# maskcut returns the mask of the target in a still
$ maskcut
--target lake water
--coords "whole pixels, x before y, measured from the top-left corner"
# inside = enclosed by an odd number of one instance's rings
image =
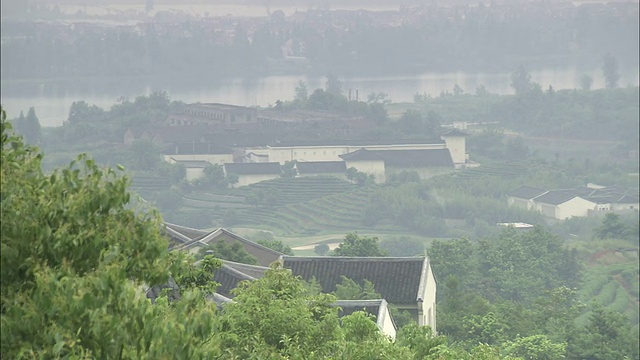
[[[249,106],[260,106],[264,107],[274,104],[278,100],[293,100],[295,88],[299,81],[305,81],[310,94],[315,88],[324,88],[326,78],[297,75],[283,75],[247,79],[237,78],[208,82],[203,81],[196,83],[185,81],[179,83],[173,82],[116,81],[78,84],[70,83],[55,84],[45,83],[20,84],[16,83],[2,83],[0,101],[7,112],[9,118],[17,117],[21,110],[26,113],[30,106],[34,106],[42,126],[60,126],[67,117],[70,105],[75,101],[83,100],[108,110],[121,96],[132,100],[138,96],[161,90],[167,91],[172,100],[179,100],[187,103],[200,102],[215,102]],[[416,75],[377,77],[358,77],[342,79],[345,96],[350,88],[354,99],[357,89],[360,100],[366,100],[368,94],[381,92],[386,93],[393,102],[412,102],[416,93],[426,93],[435,97],[445,91],[451,92],[456,84],[462,87],[466,93],[475,93],[475,89],[482,84],[490,93],[501,94],[510,94],[514,91],[510,86],[510,73],[456,73],[425,73]],[[551,86],[556,90],[580,88],[580,79],[584,74],[593,77],[592,89],[605,87],[601,69],[586,71],[572,67],[561,69],[550,69],[530,72],[532,81],[539,83],[544,90]],[[638,68],[622,71],[619,86],[639,86]]]

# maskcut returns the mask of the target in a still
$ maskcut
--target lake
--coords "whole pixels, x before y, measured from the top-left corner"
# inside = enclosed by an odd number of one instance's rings
[[[200,102],[215,102],[249,106],[260,106],[264,107],[275,104],[277,100],[293,100],[295,88],[299,81],[305,81],[310,94],[315,88],[324,88],[325,78],[300,75],[282,75],[251,78],[234,78],[215,81],[178,81],[166,80],[144,81],[130,79],[90,82],[73,82],[68,80],[57,82],[1,83],[0,101],[7,112],[9,118],[17,117],[20,111],[27,112],[30,106],[34,106],[42,126],[60,126],[67,117],[70,105],[75,101],[83,100],[108,110],[121,96],[132,100],[138,96],[161,90],[167,91],[172,100],[179,100],[187,103]],[[378,77],[355,77],[342,79],[345,96],[351,88],[353,99],[357,89],[360,100],[366,100],[368,94],[381,92],[386,93],[393,102],[412,102],[416,93],[425,93],[435,97],[445,91],[451,92],[457,83],[466,93],[475,93],[475,89],[482,84],[490,93],[501,94],[510,94],[514,92],[510,85],[510,73],[474,73],[452,72],[450,73],[425,73],[414,75]],[[592,89],[604,88],[604,79],[600,69],[585,71],[575,67],[559,69],[549,69],[530,72],[532,81],[539,83],[545,91],[551,85],[555,90],[580,88],[580,79],[584,74],[593,77]],[[621,70],[620,86],[639,86],[639,69]]]

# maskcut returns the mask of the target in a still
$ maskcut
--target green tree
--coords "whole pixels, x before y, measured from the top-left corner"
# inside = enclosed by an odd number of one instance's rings
[[[517,95],[524,95],[528,93],[531,89],[532,85],[531,80],[531,76],[523,66],[519,66],[517,70],[511,75],[511,86],[514,90]]]
[[[264,246],[276,251],[277,251],[283,254],[293,256],[294,254],[290,246],[283,244],[281,240],[270,239],[259,239],[261,240],[257,240],[257,243]]]
[[[387,256],[386,252],[379,248],[379,239],[376,237],[371,237],[365,236],[361,237],[356,233],[348,233],[345,237],[343,242],[334,250],[335,256],[350,256],[354,257],[358,256],[365,257],[374,257]]]
[[[295,168],[296,163],[293,161],[286,161],[284,165],[282,167],[282,175],[280,175],[284,178],[295,178],[298,174],[296,167]]]
[[[215,349],[216,343],[206,341],[212,336],[212,321],[202,322],[203,318],[213,318],[214,311],[198,288],[185,287],[180,300],[169,306],[165,299],[153,305],[140,293],[144,285],[162,284],[173,274],[180,278],[192,260],[182,254],[167,253],[167,242],[161,233],[161,220],[155,211],[131,208],[128,181],[112,169],[101,169],[85,156],[80,156],[68,166],[44,175],[41,168],[42,154],[36,149],[25,145],[20,137],[13,136],[2,112],[1,135],[1,249],[1,292],[0,353],[2,358],[162,358],[170,357],[201,358]]]
[[[319,255],[322,256],[326,255],[329,251],[330,250],[328,244],[322,243],[324,244],[317,244],[314,248],[314,252]]]
[[[308,97],[308,92],[307,87],[305,82],[301,81],[299,81],[295,89],[295,96],[294,101],[297,103],[303,104],[307,101]]]
[[[625,239],[629,238],[630,230],[625,223],[622,222],[619,215],[614,213],[607,213],[602,221],[601,225],[595,230],[595,234],[598,238],[603,239]]]
[[[24,135],[25,141],[31,144],[38,144],[40,140],[41,136],[41,126],[38,118],[35,112],[34,107],[30,107],[28,111],[27,115],[22,126],[22,134]]]
[[[634,358],[638,358],[638,342],[637,331],[632,331],[629,323],[623,314],[610,310],[599,307],[597,307],[591,314],[586,325],[578,330],[576,334],[569,343],[568,354],[567,359],[592,359],[597,360]]]
[[[145,139],[136,139],[131,143],[130,150],[132,153],[131,165],[136,169],[145,170],[151,170],[156,169],[156,167],[161,161],[160,153],[155,144],[151,140]]]
[[[620,77],[619,72],[619,67],[617,59],[611,54],[606,54],[603,58],[602,70],[605,78],[605,83],[607,88],[612,89],[618,87],[618,81]]]
[[[258,264],[257,259],[246,251],[239,242],[230,243],[224,240],[220,240],[213,244],[210,244],[201,248],[198,253],[198,258],[203,258],[207,255],[211,255],[217,258],[230,261],[254,265]]]
[[[521,358],[525,360],[552,360],[564,358],[566,350],[566,343],[554,343],[548,339],[545,335],[536,335],[532,336],[519,338],[511,342],[506,343],[504,346],[506,354],[514,357]]]
[[[382,299],[381,295],[375,291],[374,284],[370,281],[365,279],[362,285],[358,284],[354,280],[350,279],[345,276],[341,276],[341,283],[336,285],[336,289],[334,293],[337,299],[344,300],[363,300]]]
[[[583,75],[580,80],[580,82],[582,90],[586,91],[590,91],[593,83],[593,79],[591,76],[587,75]]]

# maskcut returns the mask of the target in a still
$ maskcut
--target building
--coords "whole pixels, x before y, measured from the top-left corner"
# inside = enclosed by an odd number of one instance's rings
[[[293,274],[307,281],[313,278],[320,284],[323,292],[328,293],[335,291],[337,285],[341,283],[342,275],[360,284],[367,280],[372,282],[376,291],[387,301],[399,309],[408,311],[420,326],[427,325],[436,331],[436,280],[431,268],[428,258],[422,257],[401,258],[387,257],[310,257],[282,256],[283,267],[291,270]]]
[[[269,162],[265,163],[228,163],[224,164],[225,175],[228,176],[232,174],[237,176],[238,178],[237,186],[245,186],[264,181],[279,178],[282,174],[282,170],[280,164],[276,162]]]

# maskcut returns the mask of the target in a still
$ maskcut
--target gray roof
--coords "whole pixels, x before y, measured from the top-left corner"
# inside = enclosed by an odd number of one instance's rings
[[[195,229],[165,222],[163,224],[164,226],[162,230],[165,235],[169,238],[170,244],[170,248],[179,246],[183,246],[194,241],[203,236],[209,233],[208,231]]]
[[[213,165],[209,162],[204,160],[177,160],[172,158],[172,160],[179,164],[183,165],[187,168],[204,168],[208,165]]]
[[[340,307],[339,315],[340,317],[349,315],[357,311],[363,311],[374,316],[379,329],[383,331],[385,317],[390,316],[395,329],[396,327],[395,322],[389,313],[388,304],[385,299],[375,299],[371,300],[338,300],[332,305]]]
[[[555,191],[549,191],[533,199],[537,202],[544,203],[554,205],[558,205],[566,202],[576,197],[576,195]]]
[[[279,259],[282,253],[246,239],[227,230],[222,228],[219,228],[201,237],[195,239],[179,248],[181,250],[189,249],[195,246],[204,246],[222,241],[227,241],[228,243],[239,242],[245,251],[256,258],[259,265],[267,266]]]
[[[241,281],[252,281],[257,279],[233,268],[223,263],[223,265],[219,268],[214,271],[213,278],[214,281],[220,284],[215,291],[226,298],[233,298],[232,290],[236,288]]]
[[[464,132],[454,128],[441,135],[444,137],[463,137],[468,136],[468,134]]]
[[[280,175],[282,172],[279,162],[269,162],[267,163],[228,163],[224,164],[224,166],[226,173],[241,175],[270,174],[273,175]]]
[[[289,147],[318,146],[356,146],[360,147],[371,146],[400,145],[421,145],[442,144],[445,142],[441,139],[389,139],[385,140],[319,140],[297,141],[287,141],[268,145],[271,147]]]
[[[517,189],[507,194],[508,196],[515,197],[523,199],[532,199],[545,193],[547,190],[539,188],[523,185]]]
[[[147,289],[145,293],[147,298],[151,300],[153,304],[155,301],[161,294],[165,289],[168,289],[168,297],[169,301],[179,300],[181,296],[179,287],[175,282],[173,278],[170,277],[167,282],[167,283],[159,285],[154,286]]]
[[[380,160],[384,161],[386,167],[455,167],[448,149],[432,149],[410,150],[368,150],[363,148],[347,154],[339,156],[346,161],[373,161]]]
[[[328,161],[326,162],[297,162],[296,165],[299,174],[310,174],[333,173],[346,173],[346,165],[344,161]]]
[[[423,299],[425,289],[423,285],[426,281],[428,266],[428,259],[423,257],[305,257],[283,256],[284,267],[290,269],[294,275],[299,276],[308,281],[314,276],[326,294],[336,290],[336,285],[342,282],[341,276],[345,276],[361,284],[367,279],[373,283],[376,291],[386,300],[394,304],[415,304],[419,299]]]

